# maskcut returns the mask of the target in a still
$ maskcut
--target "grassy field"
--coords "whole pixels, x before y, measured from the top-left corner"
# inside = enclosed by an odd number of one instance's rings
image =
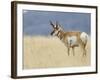
[[[91,64],[90,59],[90,55],[91,57],[90,52],[91,54],[90,50],[91,52],[90,47],[90,41],[88,42],[87,49],[87,56],[84,56],[83,58],[82,49],[81,51],[80,47],[76,47],[75,50],[75,56],[73,56],[72,51],[71,49],[70,53],[70,56],[68,56],[67,52],[67,48],[65,46],[58,38],[54,37],[47,37],[35,36],[31,37],[27,36],[24,36],[24,41],[23,48],[24,46],[23,51],[24,51],[23,56],[24,54],[23,59],[23,68],[25,69],[40,68],[51,68],[52,66],[52,68],[56,67],[54,68],[59,67],[68,67],[83,66],[89,66]]]

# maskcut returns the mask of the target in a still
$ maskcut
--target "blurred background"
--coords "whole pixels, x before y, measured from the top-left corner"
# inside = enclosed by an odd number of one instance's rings
[[[56,21],[63,27],[64,31],[82,31],[88,33],[90,36],[91,32],[90,34],[91,30],[90,32],[91,28],[91,24],[90,26],[91,22],[91,14],[89,13],[84,13],[76,12],[78,13],[72,12],[65,12],[49,11],[44,11],[28,10],[23,10],[23,27],[24,27],[23,31],[24,35],[31,35],[29,36],[36,35],[42,35],[46,36],[51,34],[50,33],[52,30],[52,26],[51,28],[50,21],[52,21],[55,25]]]

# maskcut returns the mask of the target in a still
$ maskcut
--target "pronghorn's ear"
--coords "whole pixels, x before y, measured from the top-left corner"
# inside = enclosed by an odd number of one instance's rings
[[[62,26],[63,25],[59,24],[59,27],[62,28]]]
[[[59,29],[62,30],[63,30],[63,29],[61,24],[58,24]]]

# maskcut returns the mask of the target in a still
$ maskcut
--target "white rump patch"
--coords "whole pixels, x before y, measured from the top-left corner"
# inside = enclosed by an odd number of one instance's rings
[[[80,38],[84,44],[86,44],[88,40],[88,37],[87,33],[83,32],[82,32],[80,36]]]

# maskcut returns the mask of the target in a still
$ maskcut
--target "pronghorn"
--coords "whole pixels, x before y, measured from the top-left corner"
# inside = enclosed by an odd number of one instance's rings
[[[74,48],[80,46],[81,46],[81,47],[83,50],[83,56],[86,55],[86,48],[85,50],[87,43],[88,39],[88,35],[84,32],[77,32],[73,31],[69,32],[64,32],[64,30],[63,30],[61,25],[56,22],[56,24],[54,24],[50,21],[51,26],[53,27],[53,32],[52,30],[51,35],[57,36],[60,40],[62,40],[66,47],[67,47],[68,51],[68,56],[70,53],[70,48],[72,48],[73,54],[74,55],[75,55]]]

